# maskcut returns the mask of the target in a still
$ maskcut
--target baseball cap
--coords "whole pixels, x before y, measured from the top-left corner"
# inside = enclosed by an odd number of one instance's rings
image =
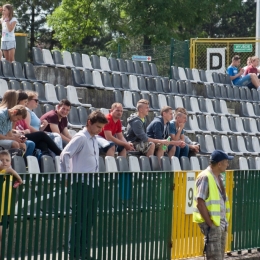
[[[233,156],[228,156],[224,151],[220,150],[216,150],[214,151],[213,151],[210,157],[210,161],[213,161],[217,163],[223,160],[231,160],[235,157]]]

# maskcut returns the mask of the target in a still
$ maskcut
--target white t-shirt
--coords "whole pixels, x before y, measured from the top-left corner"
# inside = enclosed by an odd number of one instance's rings
[[[6,22],[1,18],[2,28],[2,41],[15,41],[15,33],[14,35],[15,26],[11,32],[8,31],[10,30],[8,30]],[[17,20],[14,16],[10,21],[10,25],[13,22],[17,22]]]

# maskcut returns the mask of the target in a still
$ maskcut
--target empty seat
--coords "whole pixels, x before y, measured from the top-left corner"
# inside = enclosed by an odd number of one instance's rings
[[[117,166],[119,172],[127,172],[129,171],[129,167],[128,162],[126,158],[122,156],[117,156],[116,160]]]
[[[249,169],[251,169],[255,170],[256,168],[255,158],[253,157],[249,157],[248,160]]]
[[[91,55],[91,61],[92,65],[95,70],[100,70],[101,72],[100,60],[98,56],[96,55]]]
[[[170,93],[170,89],[169,86],[170,82],[168,78],[164,77],[161,78],[161,79],[163,90],[165,93]]]
[[[237,136],[237,139],[238,149],[245,154],[258,155],[259,155],[259,152],[254,152],[252,148],[251,147],[251,151],[249,151],[246,147],[244,138],[241,136]]]
[[[196,136],[197,141],[200,145],[200,152],[204,154],[211,154],[211,151],[207,151],[209,150],[207,149],[204,135],[199,134],[197,135]]]
[[[200,128],[198,124],[197,117],[194,115],[189,115],[187,119],[187,121],[184,128],[186,133],[201,133],[203,132]],[[209,130],[208,133],[210,133]]]
[[[169,93],[175,95],[181,95],[179,91],[177,81],[173,79],[172,78],[169,82]]]
[[[111,57],[109,59],[109,63],[110,69],[114,72],[120,72],[117,61],[115,58]]]
[[[208,157],[204,156],[200,156],[199,159],[200,165],[202,170],[207,168],[209,165],[209,161]]]
[[[93,79],[93,83],[95,86],[96,87],[101,89],[110,90],[114,90],[114,88],[105,88],[102,81],[100,72],[98,71],[93,71],[92,73]]]
[[[207,98],[214,99],[215,98],[215,94],[213,88],[213,86],[209,84],[205,84],[206,96]]]
[[[141,171],[139,163],[138,158],[134,156],[129,156],[129,170],[132,172],[139,172]]]
[[[140,94],[141,93],[136,92],[132,92],[132,96],[133,104],[136,108],[137,104],[137,102],[141,99]]]
[[[210,135],[205,135],[205,138],[206,148],[209,153],[212,153],[215,149],[215,148],[212,136]]]
[[[40,173],[40,169],[38,159],[34,156],[28,156],[26,157],[28,169],[29,174],[30,173]]]
[[[82,64],[85,69],[92,71],[93,69],[93,67],[90,60],[89,55],[85,54],[82,54]]]
[[[222,135],[221,138],[221,144],[224,152],[228,153],[229,154],[243,155],[244,154],[238,151],[239,150],[233,151],[233,149],[231,149],[230,142],[228,137],[224,135]]]
[[[79,120],[82,125],[86,125],[87,120],[88,116],[88,112],[86,108],[81,106],[78,106],[77,109],[79,117]]]
[[[62,56],[60,51],[58,50],[53,50],[53,60],[55,64],[56,67],[62,67],[71,68],[71,66],[68,66],[64,65]],[[73,66],[74,68],[74,65]]]
[[[77,110],[77,108],[72,106],[68,115],[68,126],[71,128],[81,129],[84,125],[85,127],[86,122],[83,124],[80,122],[79,117]]]
[[[26,91],[34,91],[33,86],[33,84],[29,82],[25,81],[23,81],[21,82],[22,88]],[[17,83],[20,85],[20,84],[18,81]]]
[[[58,101],[55,89],[55,86],[53,84],[47,83],[45,85],[45,95],[47,100],[50,104],[54,104],[55,105],[59,103],[59,99]]]
[[[260,157],[255,157],[255,161],[256,169],[259,170],[260,170]]]
[[[168,156],[162,156],[161,159],[161,167],[163,171],[171,171],[171,165],[170,160]]]
[[[251,133],[255,135],[259,136],[260,134],[257,127],[256,119],[252,118],[245,118],[244,121],[245,119],[244,125],[248,125],[248,121],[249,122],[250,132],[248,130],[249,135]],[[246,132],[248,129],[245,128]]]
[[[115,89],[121,89],[122,91],[122,87],[120,74],[114,73],[112,73],[112,84]]]
[[[143,70],[143,74],[146,75],[152,75],[149,64],[148,62],[141,62],[142,68]]]
[[[161,78],[154,78],[154,82],[157,94],[158,93],[159,95],[159,93],[164,94],[165,93],[163,89]]]
[[[119,58],[117,59],[118,65],[118,69],[119,67],[120,72],[127,74],[129,74],[127,69],[125,60]]]
[[[133,61],[134,66],[135,70],[136,73],[139,74],[143,74],[142,67],[141,69],[140,62],[138,61]]]
[[[190,160],[191,170],[197,171],[202,169],[201,168],[200,166],[198,157],[194,156],[192,156],[191,158],[190,156]],[[184,158],[186,157],[182,157],[180,158]]]
[[[181,171],[181,166],[179,160],[179,158],[174,156],[172,156],[171,159],[171,170],[174,171]]]
[[[241,105],[241,116],[248,117],[257,117],[256,113],[255,115],[254,109],[252,103],[246,102],[242,102],[240,103]]]
[[[149,159],[152,171],[161,171],[161,168],[158,157],[153,155],[149,156]]]
[[[214,82],[212,75],[212,72],[209,70],[207,70],[205,71],[207,82],[211,83],[215,83]]]
[[[133,104],[132,97],[132,93],[129,91],[124,91],[123,101],[123,105],[125,108],[134,109],[135,109],[135,108]]]
[[[24,74],[23,71],[21,63],[17,61],[13,61],[12,64],[12,68],[15,79],[16,78],[21,81],[28,81],[28,79],[26,79]]]
[[[243,140],[243,144],[238,144],[238,141],[242,140],[241,138],[237,139],[237,137],[242,137],[240,136],[229,136],[230,143],[232,151],[233,151],[238,154],[241,153],[243,153],[243,155],[250,155],[250,153],[246,150],[245,146],[244,139]]]
[[[151,74],[156,77],[159,76],[156,64],[152,63],[148,64],[150,65]]]
[[[148,77],[147,76],[146,81],[147,90],[151,92],[156,92],[156,90],[154,78],[150,77]]]
[[[184,68],[180,67],[178,67],[178,72],[180,79],[181,80],[186,81],[187,79],[187,78]]]
[[[149,158],[145,156],[141,156],[140,155],[139,160],[141,171],[146,172],[150,172],[151,170],[151,166],[149,160]]]
[[[151,104],[150,104],[152,109],[160,111],[160,108],[158,100],[158,96],[156,94],[152,93],[150,95]]]
[[[197,69],[193,68],[192,71],[192,75],[194,80],[198,83],[202,83],[201,79],[200,78],[199,71]]]
[[[180,162],[182,170],[185,171],[192,170],[189,158],[187,157],[182,156],[180,159]]]
[[[124,101],[123,99],[121,91],[117,90],[114,90],[115,103],[116,102],[121,103],[125,109],[135,110],[135,106],[134,108],[132,101],[132,95],[131,98],[130,97],[131,92],[127,91],[127,92],[130,92],[125,95],[124,93]],[[127,96],[128,98],[129,96],[130,100],[127,100]]]
[[[205,100],[205,104],[207,112],[212,115],[216,114],[216,113],[213,107],[212,100],[207,98]]]
[[[83,87],[94,88],[94,85],[89,84],[85,83],[85,82],[82,77],[80,72],[81,71],[75,68],[71,68],[72,76],[72,81],[74,86],[77,87]]]
[[[22,88],[21,84],[19,84],[21,83],[15,80],[10,80],[9,83],[10,89],[15,90],[21,90]]]
[[[106,57],[102,56],[100,56],[100,64],[101,70],[108,72],[111,72],[111,70],[109,66],[108,59]]]
[[[55,173],[56,171],[53,159],[52,157],[47,155],[43,155],[41,158],[41,172],[46,173]]]
[[[146,81],[144,77],[145,76],[139,76],[137,77],[138,83],[138,87],[141,92],[145,92],[148,93],[151,92],[147,90]]]
[[[73,62],[74,66],[78,69],[83,70],[85,69],[82,62],[81,55],[79,53],[75,52],[74,51],[71,55]]]
[[[34,82],[34,86],[35,90],[36,91],[38,95],[38,99],[40,103],[48,103],[48,102],[45,95],[45,88],[42,83],[36,82]]]
[[[0,80],[0,97],[2,98],[4,95],[7,90],[8,92],[8,85],[6,81],[7,80],[1,79]]]
[[[245,157],[239,157],[239,169],[242,170],[249,170],[249,168],[247,160]]]
[[[206,123],[206,117],[203,115],[199,115],[197,116],[199,127],[203,132],[204,133],[211,134],[209,133],[214,133],[218,132],[216,130],[214,131],[215,130],[212,131],[208,129],[208,127]],[[211,130],[214,126],[211,126],[213,127],[210,127]]]
[[[50,64],[44,61],[43,56],[42,50],[41,49],[37,47],[33,47],[32,49],[33,53],[32,51],[33,57],[33,61],[34,65],[52,66],[54,67],[56,65]]]
[[[134,75],[129,75],[129,87],[131,91],[135,91],[140,92],[139,88],[138,87],[138,81],[136,76]]]
[[[42,49],[43,58],[44,64],[46,64],[48,66],[55,66],[59,68],[66,68],[66,66],[61,64],[55,64],[51,53],[50,50],[46,49]]]
[[[197,97],[196,89],[192,86],[192,84],[190,80],[187,80],[185,83],[187,95],[190,96]]]
[[[159,94],[158,97],[159,108],[161,109],[166,106],[167,106],[167,103],[166,96],[162,94]]]
[[[52,110],[54,110],[54,106],[50,104],[44,104],[43,106],[44,114]]]
[[[99,156],[99,172],[106,172],[106,168],[103,157]]]
[[[252,143],[253,139],[252,136],[244,136],[245,144],[246,144],[246,148],[250,153],[255,152],[257,152],[259,155],[260,151],[260,150],[255,150],[255,148],[257,145],[256,143],[256,146],[253,146],[253,141]],[[257,139],[256,141],[258,144],[259,147],[259,143]]]
[[[14,155],[13,157],[12,155],[12,159],[11,164],[13,169],[18,173],[25,173],[27,172],[26,169],[24,158],[21,156]]]
[[[90,104],[82,103],[79,101],[76,88],[74,86],[68,85],[66,89],[67,89],[67,99],[74,105],[78,106],[91,107],[92,105]]]
[[[219,130],[221,129],[216,129],[215,124],[215,122],[212,116],[210,115],[206,115],[205,120],[206,118],[205,122],[206,120],[206,126],[207,130],[211,131],[214,134],[219,134],[217,133],[223,134],[227,134],[227,132],[223,131]]]
[[[63,61],[64,65],[68,66],[69,67],[74,68],[75,66],[73,63],[72,57],[70,52],[68,51],[63,51],[62,53],[63,57]]]
[[[183,99],[184,106],[186,110],[189,114],[195,114],[197,113],[193,111],[191,105],[190,101],[190,97],[186,96],[184,96]],[[179,97],[175,97],[180,100],[181,98]],[[177,103],[175,102],[176,107],[178,107]]]
[[[213,137],[214,145],[216,149],[216,150],[220,150],[224,151],[224,148],[222,147],[221,136],[219,135],[214,135]]]
[[[67,99],[67,92],[64,86],[59,84],[57,84],[55,88],[57,97],[59,101],[63,99]]]
[[[24,69],[25,77],[31,81],[34,82],[47,83],[47,81],[42,80],[38,80],[35,75],[33,64],[32,64],[28,62],[24,62]]]
[[[61,173],[60,158],[60,156],[55,156],[55,166],[56,172]]]
[[[13,73],[12,66],[10,62],[6,60],[1,61],[2,63],[2,70],[4,78],[11,80],[17,80],[14,75]]]

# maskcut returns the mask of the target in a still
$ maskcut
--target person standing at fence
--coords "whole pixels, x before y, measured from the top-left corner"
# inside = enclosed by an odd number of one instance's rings
[[[14,186],[15,188],[22,184],[23,182],[21,178],[16,171],[13,170],[11,166],[11,158],[10,153],[6,150],[1,150],[0,153],[0,175],[9,174],[11,174],[10,181],[10,186],[8,196],[7,215],[10,215],[11,202],[12,188],[12,182],[14,176],[16,180]],[[6,191],[5,193],[6,187],[6,181],[4,180],[2,188],[0,214],[0,259],[2,259],[1,254],[2,233],[2,225],[3,227],[2,217],[4,214],[6,206],[4,205],[5,203],[5,199]]]
[[[2,9],[2,17],[0,21],[2,25],[2,32],[1,49],[3,50],[5,59],[10,62],[14,61],[14,60],[16,45],[15,35],[14,32],[17,21],[17,20],[13,15],[13,6],[9,4],[5,4]]]
[[[82,130],[78,132],[66,146],[63,150],[60,156],[60,160],[61,172],[76,173],[97,173],[99,170],[99,149],[97,139],[94,135],[98,135],[102,130],[102,129],[108,122],[104,114],[99,111],[94,111],[89,115],[87,120],[86,127]],[[88,209],[87,205],[83,205],[83,195],[89,192],[84,191],[82,186],[81,200],[81,204],[79,205],[76,204],[76,212],[72,212],[72,214],[75,214],[75,230],[77,230],[78,209],[79,207],[82,209],[87,207],[87,216],[80,216],[81,221],[80,223],[80,234],[75,233],[75,237],[80,236],[80,255],[87,246],[82,244],[82,237],[83,233],[82,226],[82,221],[84,218],[88,219]],[[76,244],[72,249],[70,245],[70,254],[75,257],[76,249]],[[93,214],[96,209],[93,208],[94,203],[92,203],[92,209],[91,211]],[[89,184],[87,188],[91,189],[93,185]],[[75,191],[74,189],[73,192],[77,192],[78,188],[77,186]],[[90,230],[86,230],[85,233],[91,232]],[[76,201],[80,201],[78,195]],[[81,181],[84,183],[84,177]],[[82,210],[80,214],[83,214]]]
[[[234,156],[229,156],[224,152],[220,150],[215,150],[210,157],[210,166],[199,174],[196,180],[194,192],[193,217],[193,222],[198,223],[202,233],[204,234],[204,238],[205,244],[203,253],[206,254],[207,260],[220,260],[224,259],[225,246],[226,242],[226,235],[230,213],[230,207],[228,199],[221,176],[221,173],[225,172],[228,166],[228,160],[232,160]]]
[[[244,70],[242,67],[239,71],[238,67],[240,66],[240,57],[237,55],[236,55],[232,58],[232,62],[231,64],[227,69],[227,74],[231,75],[230,76],[230,78],[235,86],[240,86],[238,87],[246,86],[250,88],[256,88],[259,92],[260,90],[260,83],[258,78],[256,74],[252,73],[250,73],[246,75],[243,77],[242,76],[244,72]]]

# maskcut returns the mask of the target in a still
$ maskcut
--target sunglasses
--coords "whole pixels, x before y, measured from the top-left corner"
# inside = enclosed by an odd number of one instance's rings
[[[33,100],[37,103],[40,101],[37,99],[31,99]]]

